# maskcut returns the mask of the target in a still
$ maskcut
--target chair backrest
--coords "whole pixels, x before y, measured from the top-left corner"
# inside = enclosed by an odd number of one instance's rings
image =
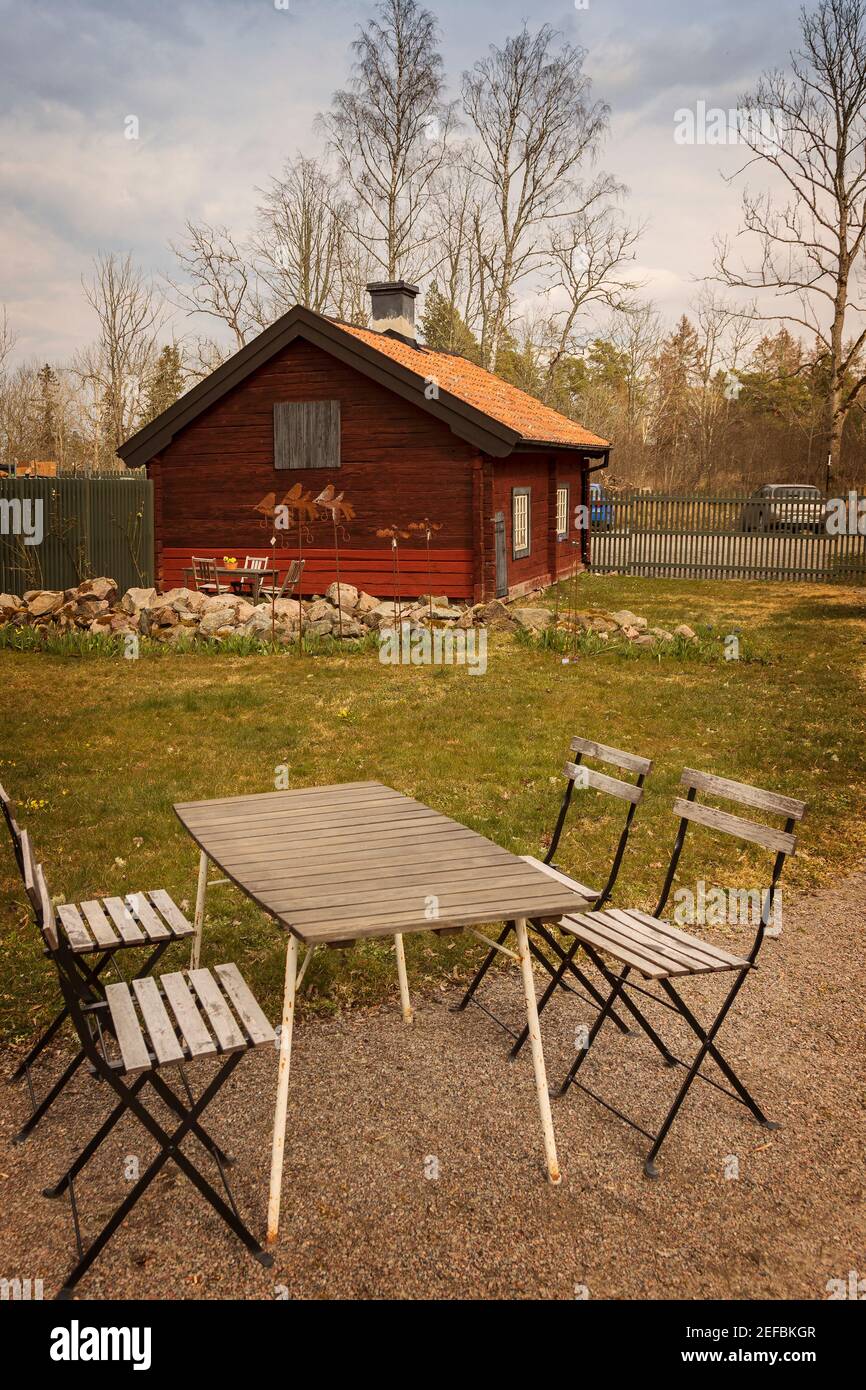
[[[191,556],[194,579],[197,588],[204,584],[215,585],[218,581],[216,561],[213,557],[203,557]]]
[[[267,557],[259,557],[247,555],[244,560],[243,569],[250,571],[264,571],[267,565]]]
[[[807,810],[806,802],[727,778],[686,768],[679,779],[687,794],[675,798],[673,810],[681,819],[662,894],[654,915],[660,916],[668,900],[689,825],[694,824],[758,845],[775,855],[770,884],[763,893],[763,904],[751,959],[756,955],[772,913],[778,881],[787,858],[796,852],[795,827]],[[697,799],[699,793],[761,811],[785,819],[784,829],[751,818],[742,816]]]
[[[57,952],[59,944],[58,934],[56,928],[56,916],[47,886],[42,865],[36,862],[28,832],[24,830],[21,834],[22,862],[22,875],[26,892],[33,908],[36,919],[46,947],[52,954]]]
[[[292,592],[296,586],[298,584],[306,562],[303,560],[295,560],[291,561],[279,591],[278,597],[284,597],[291,596]]]
[[[0,783],[0,807],[12,840],[13,848],[19,872],[23,874],[21,839],[22,833],[17,823],[14,812],[14,804]]]
[[[564,773],[567,779],[566,787],[558,818],[545,861],[551,863],[556,852],[575,788],[589,788],[611,795],[628,803],[628,809],[606,884],[596,903],[597,908],[603,905],[610,897],[620,869],[635,812],[643,797],[644,782],[652,767],[652,760],[576,735],[570,742],[570,751],[575,755],[574,760],[566,763]],[[633,776],[633,781],[601,772],[583,761],[588,758]]]

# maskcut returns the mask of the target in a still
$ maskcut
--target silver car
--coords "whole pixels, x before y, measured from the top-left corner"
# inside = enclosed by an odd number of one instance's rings
[[[758,489],[743,507],[741,518],[741,531],[746,532],[808,532],[817,534],[825,530],[826,514],[823,496],[817,487],[793,484],[767,484]]]

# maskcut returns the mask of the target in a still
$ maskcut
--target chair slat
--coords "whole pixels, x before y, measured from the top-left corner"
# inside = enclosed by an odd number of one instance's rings
[[[216,965],[215,971],[226,993],[234,1006],[238,1016],[253,1043],[259,1045],[273,1042],[275,1038],[275,1031],[254,997],[235,964]]]
[[[151,976],[133,979],[132,984],[153,1049],[159,1063],[168,1064],[184,1061],[184,1053],[178,1041],[170,1018],[163,1003],[156,981]]]
[[[97,949],[97,944],[89,933],[78,909],[74,904],[65,904],[57,907],[57,913],[70,946],[75,953],[91,952]]]
[[[585,764],[567,763],[564,770],[567,777],[578,780],[585,779],[586,784],[596,789],[613,795],[637,805],[643,797],[643,789],[632,784],[599,772]]]
[[[624,942],[622,932],[605,923],[597,921],[595,914],[570,914],[561,921],[560,926],[571,931],[590,944],[613,955],[623,963],[636,969],[647,978],[662,978],[672,974],[688,974],[687,968],[681,966],[669,969],[659,964],[646,949]]]
[[[740,802],[747,805],[798,820],[802,818],[807,808],[806,802],[726,778],[687,768],[683,770],[680,782],[687,787]]]
[[[671,957],[688,965],[695,974],[743,966],[747,963],[742,958],[717,948],[713,944],[666,926],[663,931],[661,922],[648,915],[629,910],[607,908],[607,915],[627,925],[635,940],[644,941],[658,952],[660,957]]]
[[[638,775],[648,775],[652,767],[651,760],[581,737],[577,736],[572,738],[570,745],[571,751],[594,758]]]
[[[150,940],[162,940],[170,938],[172,934],[169,929],[165,926],[144,894],[139,892],[128,894],[126,898],[126,903],[130,910],[138,920]]]
[[[124,942],[128,944],[141,944],[146,942],[147,938],[136,922],[125,902],[120,897],[112,897],[103,900],[104,905],[117,928]]]
[[[161,977],[161,984],[176,1019],[185,1043],[193,1057],[216,1053],[217,1047],[202,1019],[194,998],[185,979],[180,972],[172,972]]]
[[[147,1045],[135,1009],[129,987],[125,982],[106,985],[105,993],[111,1015],[112,1024],[121,1054],[126,1073],[138,1073],[153,1069]]]
[[[193,934],[193,927],[165,890],[148,890],[147,896],[162,915],[176,937],[181,937]]]
[[[42,931],[51,950],[56,951],[59,946],[54,910],[41,864],[36,864],[35,869],[35,877],[37,901],[36,909],[41,918]]]
[[[209,969],[200,968],[188,971],[190,981],[206,1013],[211,1026],[223,1051],[228,1052],[243,1049],[247,1044],[220,990]]]
[[[111,925],[99,902],[94,900],[88,900],[80,904],[80,909],[86,919],[90,930],[100,947],[111,948],[117,946],[121,939]]]
[[[793,855],[796,847],[796,840],[793,834],[757,823],[704,804],[677,797],[674,802],[673,812],[680,817],[760,845],[772,851]]]

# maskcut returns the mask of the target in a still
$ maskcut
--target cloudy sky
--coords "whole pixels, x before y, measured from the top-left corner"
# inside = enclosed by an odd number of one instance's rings
[[[18,358],[65,358],[92,338],[94,325],[79,284],[97,251],[126,251],[156,276],[172,267],[168,241],[179,234],[187,217],[225,223],[241,235],[250,226],[257,190],[290,154],[316,148],[312,120],[346,78],[348,44],[373,7],[364,0],[286,0],[213,0],[0,0],[0,297],[18,334]],[[720,176],[738,165],[736,148],[675,144],[674,112],[702,101],[727,110],[765,67],[783,64],[798,35],[796,0],[600,0],[488,0],[426,0],[441,22],[443,55],[454,92],[463,69],[522,25],[548,22],[589,51],[585,62],[597,95],[612,107],[611,129],[601,164],[629,186],[629,216],[647,224],[638,252],[638,271],[650,295],[670,319],[685,310],[698,278],[711,268],[713,234],[737,231],[739,193]],[[125,139],[127,117],[138,117],[140,139]],[[178,317],[176,332],[192,327]]]

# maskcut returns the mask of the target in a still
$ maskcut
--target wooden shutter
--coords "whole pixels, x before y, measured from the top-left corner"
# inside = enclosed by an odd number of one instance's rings
[[[330,470],[340,467],[340,402],[336,400],[280,403],[274,404],[274,463],[276,469],[298,469],[317,468]]]

